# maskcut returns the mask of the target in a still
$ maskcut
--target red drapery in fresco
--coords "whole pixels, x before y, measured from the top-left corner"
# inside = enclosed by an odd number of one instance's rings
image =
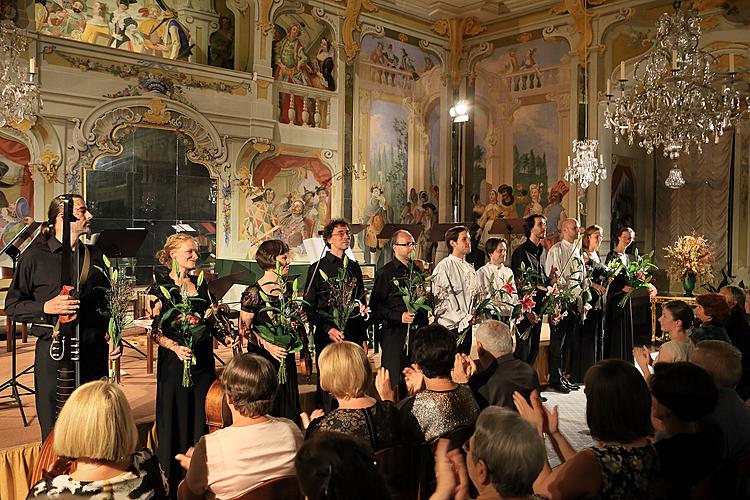
[[[0,137],[0,156],[16,163],[24,166],[23,178],[20,188],[20,196],[24,197],[28,202],[31,210],[30,216],[34,217],[33,197],[34,199],[34,186],[31,171],[29,165],[31,159],[28,147],[20,142],[5,138]]]

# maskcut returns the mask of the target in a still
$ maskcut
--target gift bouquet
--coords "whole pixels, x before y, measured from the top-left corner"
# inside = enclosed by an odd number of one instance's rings
[[[274,305],[270,296],[260,289],[259,295],[266,305],[259,312],[266,311],[270,319],[270,323],[255,323],[255,329],[260,337],[267,342],[286,349],[287,353],[295,353],[301,351],[304,345],[300,335],[298,335],[299,328],[304,326],[302,306],[307,303],[302,299],[298,297],[298,278],[294,279],[291,285],[291,293],[288,293],[288,284],[282,272],[281,264],[276,262],[276,284],[279,290],[278,303]],[[279,384],[285,384],[287,380],[286,366],[284,360],[281,361],[278,373],[278,380]]]
[[[428,298],[427,289],[427,284],[431,278],[430,275],[426,277],[420,269],[417,269],[414,260],[415,255],[413,253],[408,265],[408,275],[402,279],[394,279],[393,283],[404,302],[408,313],[415,314],[422,310],[428,313],[433,309],[426,303]],[[407,356],[409,352],[411,324],[408,324],[406,334],[404,348]]]
[[[112,267],[108,258],[103,254],[105,268],[95,265],[94,267],[104,275],[110,287],[103,287],[106,301],[106,309],[98,312],[108,319],[107,333],[113,349],[118,350],[122,344],[122,335],[125,329],[132,322],[127,313],[134,295],[132,281]],[[110,381],[119,383],[119,359],[112,359],[109,368],[109,377]]]
[[[347,273],[347,269],[349,262],[348,257],[345,255],[343,259],[343,266],[339,268],[336,276],[330,277],[321,269],[318,270],[319,274],[328,285],[330,290],[329,303],[332,312],[324,311],[319,311],[320,315],[332,321],[337,329],[343,334],[349,320],[357,317],[363,314],[366,309],[360,298],[355,297],[356,285],[356,279]]]
[[[204,319],[196,310],[196,304],[207,301],[203,298],[189,295],[187,286],[178,287],[180,299],[176,301],[173,297],[171,291],[175,289],[178,285],[160,285],[159,289],[167,302],[167,310],[163,312],[159,321],[159,327],[169,326],[178,335],[178,344],[192,350],[194,345],[207,338],[210,334]],[[183,361],[183,368],[182,387],[189,387],[193,385],[191,366],[196,364],[195,357],[191,357],[191,359]],[[202,271],[198,276],[196,286],[200,288],[204,279],[204,275]],[[175,275],[180,276],[179,267],[176,261],[173,261],[173,268]]]
[[[634,290],[640,288],[648,288],[652,287],[651,280],[654,278],[650,275],[651,269],[659,269],[653,262],[653,251],[645,255],[640,255],[636,249],[633,257],[627,265],[619,260],[615,260],[610,265],[612,278],[618,275],[623,275],[625,279],[625,285],[634,289],[630,292],[626,292],[618,304],[623,309]]]

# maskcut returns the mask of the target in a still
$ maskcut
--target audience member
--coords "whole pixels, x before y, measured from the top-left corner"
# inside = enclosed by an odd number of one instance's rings
[[[457,356],[452,379],[458,383],[468,383],[480,408],[491,406],[501,406],[514,410],[513,393],[518,390],[527,400],[534,389],[539,389],[538,376],[534,368],[514,356],[513,336],[505,323],[495,320],[483,321],[476,329],[475,334],[478,358],[476,363],[467,357]]]
[[[533,498],[533,484],[543,467],[547,455],[543,440],[533,427],[515,412],[505,408],[491,406],[482,411],[476,423],[476,431],[463,447],[466,454],[465,462],[460,450],[448,451],[449,441],[444,439],[439,440],[435,455],[435,470],[438,482],[436,491],[430,498],[434,500],[457,498],[468,498],[469,479],[477,490],[481,499],[526,499]]]
[[[294,474],[294,457],[303,440],[300,429],[288,419],[269,416],[278,387],[277,375],[272,363],[261,355],[246,353],[232,359],[221,374],[221,381],[232,416],[232,425],[201,437],[195,447],[176,457],[188,473],[178,488],[178,498],[192,500],[208,498],[235,498],[263,481],[277,477]]]
[[[693,310],[686,302],[678,300],[673,300],[664,304],[661,315],[658,320],[662,332],[667,333],[670,340],[686,342],[690,341],[689,330],[693,325],[695,318]]]
[[[720,294],[714,293],[706,293],[696,297],[697,304],[694,311],[696,318],[701,324],[692,328],[689,335],[691,340],[696,344],[704,340],[718,340],[727,342],[731,342],[724,327],[729,318],[729,307],[724,299]]]
[[[140,498],[168,498],[168,485],[155,455],[148,448],[137,451],[138,433],[132,413],[124,393],[118,385],[105,381],[92,381],[81,386],[73,392],[60,413],[54,429],[53,452],[61,458],[54,465],[48,476],[31,487],[28,497],[57,497],[69,495],[79,498],[108,498],[117,499]],[[67,473],[74,461],[76,469],[73,473]]]
[[[653,366],[657,363],[667,363],[684,362],[689,360],[690,355],[694,349],[694,344],[689,341],[684,341],[670,340],[661,345],[655,359],[649,349],[645,346],[634,348],[633,353],[636,364],[646,380],[649,381],[654,370]]]
[[[655,367],[650,383],[652,402],[651,417],[660,423],[662,437],[655,444],[659,459],[659,475],[660,479],[659,498],[685,498],[689,496],[689,489],[711,472],[720,462],[720,446],[708,433],[699,431],[698,421],[714,410],[717,398],[717,390],[709,374],[701,368],[688,362],[658,363]]]
[[[730,309],[730,315],[726,327],[728,335],[733,345],[739,349],[742,354],[742,361],[743,375],[737,387],[737,390],[743,400],[750,399],[750,325],[744,311],[745,297],[745,293],[743,289],[737,286],[730,285],[722,288],[719,292],[724,298]]]
[[[648,498],[658,470],[657,452],[647,437],[653,432],[650,418],[651,402],[648,386],[633,365],[621,360],[609,359],[598,363],[588,370],[584,379],[586,397],[586,418],[591,434],[597,442],[595,446],[576,452],[559,430],[557,407],[551,413],[543,406],[536,391],[532,394],[531,405],[518,393],[513,396],[520,415],[535,424],[540,435],[548,434],[562,464],[552,471],[547,460],[533,487],[536,493],[553,498]]]
[[[321,388],[333,396],[338,401],[338,408],[321,417],[313,419],[307,428],[306,439],[320,431],[336,431],[351,435],[361,439],[375,451],[399,444],[401,440],[400,423],[400,415],[394,403],[394,394],[388,370],[381,368],[378,374],[376,385],[383,401],[377,401],[366,394],[373,381],[372,369],[366,354],[360,345],[345,341],[327,345],[321,353],[318,361]],[[303,414],[303,424],[310,419]]]
[[[469,387],[455,383],[450,379],[456,353],[456,340],[448,329],[440,325],[434,323],[417,330],[413,343],[413,365],[405,369],[404,373],[409,394],[414,394],[401,402],[399,408],[401,413],[405,437],[410,440],[420,442],[434,440],[460,427],[473,426],[480,411]]]
[[[300,487],[307,500],[389,500],[391,496],[387,489],[385,481],[377,466],[373,451],[360,440],[338,432],[320,431],[310,439],[306,440],[300,449],[294,462]]]
[[[699,422],[700,428],[710,433],[721,446],[722,454],[722,459],[733,458],[750,447],[750,407],[743,402],[734,389],[742,376],[741,354],[737,348],[726,342],[713,340],[700,342],[691,356],[690,361],[708,372],[718,389],[718,399],[714,411]]]

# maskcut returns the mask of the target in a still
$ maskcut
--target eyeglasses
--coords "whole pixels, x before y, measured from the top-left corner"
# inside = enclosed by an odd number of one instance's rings
[[[394,243],[393,246],[397,246],[410,247],[414,246],[417,244],[414,242],[410,242],[406,243]]]
[[[467,454],[467,455],[470,454],[470,440],[467,440],[462,446],[461,448],[463,452]]]

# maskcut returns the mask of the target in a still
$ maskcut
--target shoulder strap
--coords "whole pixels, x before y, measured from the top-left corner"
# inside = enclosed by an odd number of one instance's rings
[[[373,451],[377,450],[377,446],[378,442],[373,420],[370,410],[372,408],[364,408],[363,410],[370,437],[370,443],[372,447]]]
[[[90,252],[88,246],[84,244],[84,258],[82,270],[80,276],[80,285],[84,284],[88,278],[91,266]]]

